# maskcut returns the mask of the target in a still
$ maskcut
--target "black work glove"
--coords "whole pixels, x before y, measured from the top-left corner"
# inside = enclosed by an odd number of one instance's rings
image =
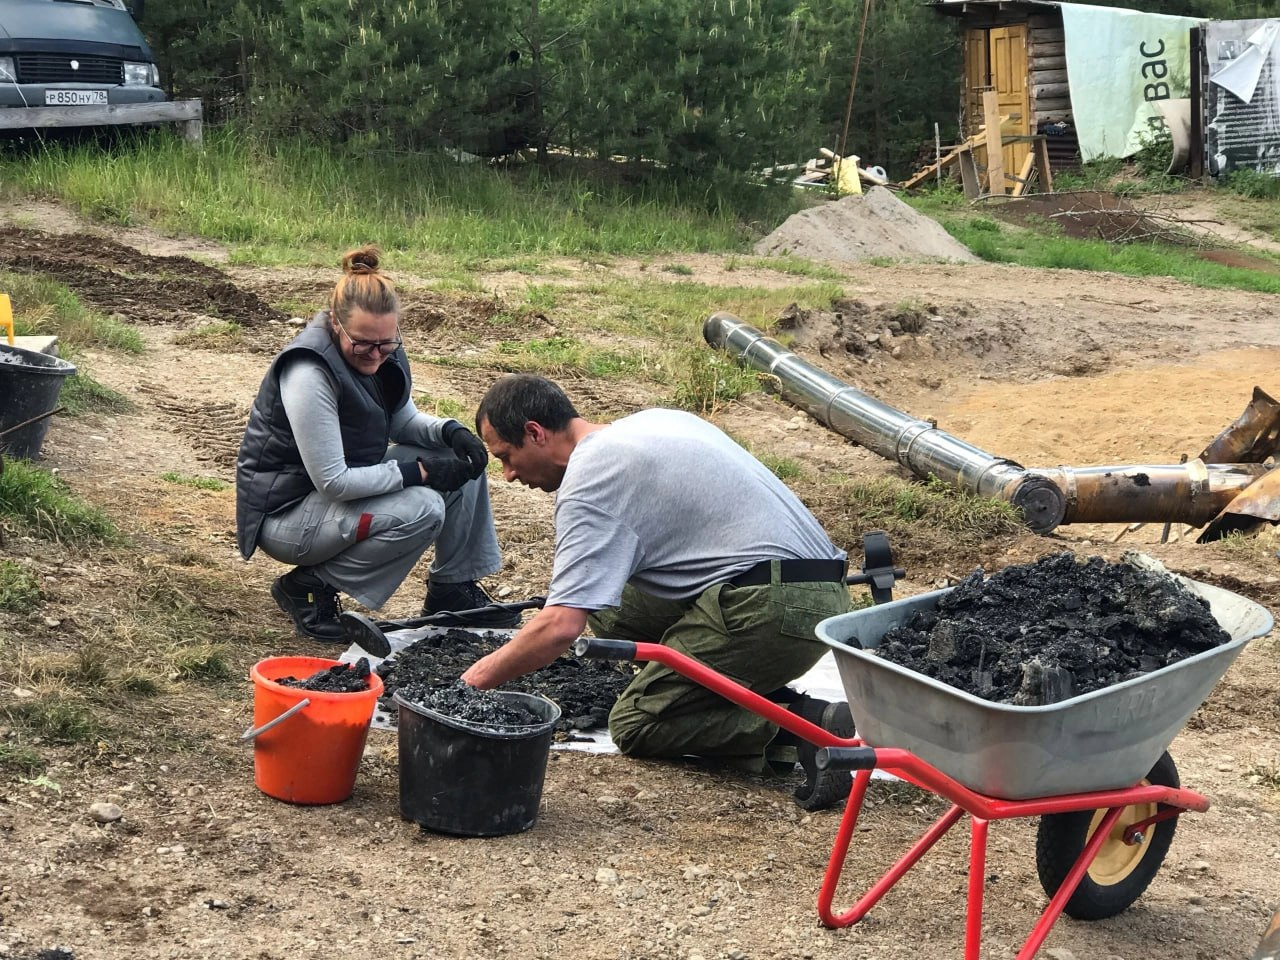
[[[476,479],[484,472],[488,459],[487,449],[477,436],[457,421],[450,421],[442,428],[442,437],[459,459],[469,464],[471,469],[470,479]]]
[[[450,493],[459,489],[473,478],[471,465],[450,454],[443,453],[437,456],[419,457],[418,461],[427,472],[426,485],[442,493]]]

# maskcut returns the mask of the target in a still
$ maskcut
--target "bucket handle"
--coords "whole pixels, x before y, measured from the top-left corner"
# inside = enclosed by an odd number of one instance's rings
[[[266,732],[299,712],[310,704],[310,698],[304,698],[273,719],[258,727],[246,730],[240,737],[241,741],[252,739]]]

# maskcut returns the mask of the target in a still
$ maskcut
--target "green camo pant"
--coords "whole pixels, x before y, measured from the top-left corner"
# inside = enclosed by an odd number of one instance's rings
[[[808,671],[827,649],[815,637],[814,627],[821,619],[849,611],[848,589],[841,583],[776,583],[778,565],[774,564],[774,583],[740,588],[718,583],[687,602],[659,599],[627,586],[620,607],[599,611],[588,619],[596,636],[636,641],[660,642],[696,659],[712,669],[758,693],[769,693]],[[752,772],[764,770],[764,749],[779,729],[773,724],[659,664],[649,662],[623,692],[611,712],[609,722],[610,735],[623,754],[639,757],[712,756]]]

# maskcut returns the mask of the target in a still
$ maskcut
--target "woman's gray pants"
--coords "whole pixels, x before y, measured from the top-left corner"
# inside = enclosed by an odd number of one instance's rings
[[[501,560],[491,510],[485,474],[447,495],[421,485],[358,500],[334,501],[315,491],[289,509],[265,517],[258,539],[258,547],[278,561],[312,568],[324,581],[369,608],[379,609],[393,594],[429,547],[436,545],[429,576],[438,583],[455,583],[481,579],[500,570]],[[387,460],[413,461],[429,452],[420,447],[400,443],[389,448]]]

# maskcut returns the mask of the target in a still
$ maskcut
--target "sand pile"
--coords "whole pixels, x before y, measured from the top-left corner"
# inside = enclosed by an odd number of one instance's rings
[[[792,216],[773,232],[755,245],[755,254],[765,256],[787,254],[820,261],[853,262],[877,257],[899,260],[945,260],[971,262],[978,260],[969,250],[951,236],[935,221],[917,212],[883,187],[874,187],[862,195],[852,195],[805,210]]]

